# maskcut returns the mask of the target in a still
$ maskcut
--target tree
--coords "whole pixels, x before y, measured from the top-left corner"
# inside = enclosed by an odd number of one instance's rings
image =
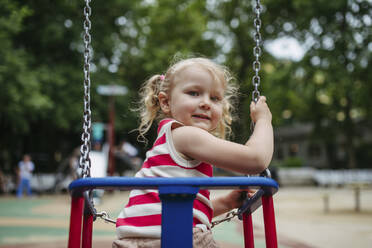
[[[368,105],[368,96],[371,92],[371,87],[368,83],[368,66],[371,62],[371,50],[370,46],[371,34],[370,30],[372,23],[371,17],[372,9],[372,3],[367,1],[340,1],[332,2],[320,0],[311,2],[303,1],[278,1],[268,3],[268,7],[272,3],[274,8],[281,7],[281,16],[274,21],[276,29],[283,26],[284,30],[279,35],[289,35],[301,41],[306,47],[306,55],[302,60],[294,65],[294,72],[301,70],[300,76],[293,81],[303,85],[298,93],[302,95],[311,108],[306,111],[307,116],[296,116],[301,121],[312,121],[316,127],[315,134],[318,139],[323,139],[328,147],[334,147],[340,137],[344,139],[343,143],[346,151],[345,165],[349,168],[355,168],[357,164],[355,150],[363,133],[357,131],[359,127],[371,122],[371,111]],[[338,162],[331,159],[331,163]]]
[[[306,122],[314,124],[315,130],[313,137],[323,141],[328,150],[330,164],[336,164],[343,161],[336,161],[332,155],[340,137],[344,139],[347,157],[339,166],[356,167],[355,151],[358,147],[362,133],[357,131],[359,126],[370,127],[371,117],[368,97],[371,93],[371,85],[367,83],[369,74],[368,66],[371,62],[371,17],[372,10],[370,1],[327,1],[323,0],[311,1],[268,0],[263,2],[261,32],[263,39],[263,47],[267,41],[283,37],[292,37],[301,42],[306,50],[305,56],[299,61],[284,60],[273,57],[265,51],[261,58],[261,68],[260,75],[262,79],[261,90],[267,96],[271,105],[274,118],[274,124],[278,126],[296,122]],[[220,47],[225,62],[234,69],[241,83],[242,92],[240,109],[244,110],[240,114],[242,121],[239,125],[243,140],[249,133],[249,127],[242,123],[249,123],[248,106],[250,101],[253,56],[253,13],[254,1],[246,1],[233,0],[214,2],[209,21],[216,37],[222,36],[225,41],[220,43]],[[369,127],[367,132],[372,132]]]
[[[1,94],[1,126],[6,138],[1,140],[2,160],[8,161],[7,171],[17,161],[22,152],[30,152],[44,158],[41,153],[48,155],[43,161],[39,161],[37,169],[44,171],[53,171],[58,162],[56,158],[68,155],[80,142],[82,111],[83,77],[82,62],[83,2],[68,1],[56,2],[32,0],[27,2],[21,1],[1,1],[2,17],[0,24],[2,28],[0,32],[1,43],[0,54],[6,58],[2,69],[0,82],[4,90]],[[97,94],[96,89],[99,84],[118,84],[127,86],[129,90],[128,96],[116,99],[118,117],[116,124],[118,137],[125,134],[136,127],[136,116],[129,109],[134,106],[140,84],[150,75],[164,71],[169,64],[169,58],[178,51],[185,54],[192,51],[212,55],[214,41],[203,40],[202,36],[206,23],[203,13],[203,3],[199,1],[186,1],[182,2],[166,1],[151,3],[136,1],[123,1],[115,0],[106,5],[102,5],[95,1],[91,2],[92,13],[91,17],[92,53],[91,91],[93,121],[107,122],[107,99]]]

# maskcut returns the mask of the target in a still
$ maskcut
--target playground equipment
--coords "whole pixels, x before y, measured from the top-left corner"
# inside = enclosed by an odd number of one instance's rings
[[[72,182],[69,188],[72,195],[69,238],[68,248],[84,247],[85,248],[92,247],[92,230],[93,222],[96,217],[105,217],[105,212],[98,213],[93,209],[84,196],[91,189],[105,189],[126,190],[142,188],[151,189],[158,189],[160,198],[162,202],[162,231],[161,242],[162,248],[176,247],[183,248],[188,248],[192,247],[192,215],[193,201],[199,189],[220,189],[243,188],[259,188],[255,195],[247,200],[243,207],[232,215],[237,215],[243,220],[245,248],[254,248],[253,229],[251,214],[262,204],[265,227],[265,233],[266,247],[273,248],[277,248],[277,243],[273,200],[272,196],[278,191],[278,185],[273,179],[262,177],[229,177],[207,178],[137,178],[115,177],[108,177],[106,178],[82,178]]]
[[[157,189],[162,203],[161,230],[161,248],[187,248],[192,247],[193,201],[200,189],[215,189],[254,188],[258,189],[254,195],[246,200],[241,208],[231,212],[223,219],[212,223],[212,226],[237,216],[243,221],[245,248],[254,248],[252,219],[251,214],[262,204],[264,217],[266,246],[270,248],[277,248],[277,242],[274,209],[272,196],[278,191],[278,184],[270,178],[270,172],[267,170],[259,176],[251,177],[188,178],[139,178],[117,177],[91,178],[91,162],[89,157],[91,142],[90,77],[90,45],[91,37],[89,32],[91,27],[89,17],[91,13],[90,0],[85,0],[84,17],[85,15],[84,28],[85,32],[84,37],[85,48],[84,53],[84,118],[81,151],[81,156],[79,162],[82,173],[81,178],[72,182],[69,187],[72,199],[71,206],[70,225],[68,247],[73,248],[83,247],[88,248],[92,247],[92,240],[93,222],[98,216],[115,224],[115,220],[109,219],[106,212],[97,212],[93,205],[90,192],[94,189],[125,190],[138,189]],[[260,67],[259,57],[261,53],[261,39],[260,30],[261,24],[260,15],[262,8],[259,0],[256,1],[254,26],[256,30],[254,37],[256,44],[253,50],[255,58],[253,65],[255,73],[252,79],[253,88],[252,99],[256,103],[260,95],[258,88],[260,84],[260,78],[258,74]]]

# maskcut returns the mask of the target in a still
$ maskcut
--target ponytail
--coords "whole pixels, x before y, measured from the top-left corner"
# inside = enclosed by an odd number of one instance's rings
[[[138,140],[147,143],[147,140],[144,135],[148,132],[152,125],[154,120],[158,118],[161,113],[160,105],[158,99],[158,93],[159,95],[161,85],[164,80],[164,75],[154,75],[144,83],[139,92],[140,97],[139,106],[135,111],[138,111],[140,115],[140,124],[137,130],[139,131]]]

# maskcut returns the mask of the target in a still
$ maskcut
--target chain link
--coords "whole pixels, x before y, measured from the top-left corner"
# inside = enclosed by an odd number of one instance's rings
[[[212,228],[219,224],[224,222],[229,221],[234,218],[234,217],[238,215],[238,211],[237,210],[233,210],[229,212],[225,215],[225,217],[219,220],[213,221],[211,223],[211,228]]]
[[[113,223],[111,224],[116,224],[116,221],[110,218],[110,217],[107,212],[103,211],[102,211],[98,213],[96,213],[96,216],[102,219],[106,222]]]
[[[84,101],[83,124],[83,132],[81,138],[82,142],[80,150],[81,154],[79,162],[79,166],[81,169],[81,177],[90,177],[91,161],[89,155],[91,147],[91,120],[90,97],[90,87],[91,83],[90,78],[90,67],[91,51],[90,47],[91,43],[91,34],[90,36],[91,23],[89,18],[91,14],[91,9],[89,4],[92,0],[85,0],[84,15],[85,18],[83,23],[84,25],[84,35],[83,37],[85,49],[84,50],[84,65],[83,69],[84,73]]]
[[[260,31],[261,25],[261,21],[260,16],[262,9],[262,7],[260,3],[260,0],[256,0],[256,6],[254,7],[255,17],[254,22],[255,32],[254,36],[255,46],[253,49],[253,54],[255,58],[255,60],[253,63],[254,76],[252,78],[252,83],[254,87],[254,89],[252,93],[252,100],[256,103],[258,100],[260,96],[259,88],[260,84],[260,79],[259,72],[261,68],[261,65],[259,59],[262,53],[261,46],[262,41]]]
[[[253,49],[253,54],[255,58],[253,65],[254,74],[252,78],[252,84],[254,88],[252,92],[252,101],[257,102],[260,96],[259,85],[260,87],[261,80],[259,74],[260,68],[261,70],[261,65],[259,59],[262,53],[261,45],[262,41],[262,38],[260,33],[261,23],[260,15],[262,10],[262,6],[261,5],[260,0],[256,0],[256,5],[254,8],[255,17],[254,22],[253,21],[255,30],[254,37],[255,46]],[[250,127],[251,132],[253,132],[255,125],[255,124],[252,120]]]

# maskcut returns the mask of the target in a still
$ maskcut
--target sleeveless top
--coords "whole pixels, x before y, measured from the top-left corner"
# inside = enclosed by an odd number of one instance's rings
[[[172,119],[164,119],[159,124],[157,138],[152,148],[146,154],[146,158],[140,170],[136,173],[135,177],[212,177],[213,174],[212,165],[195,160],[186,160],[178,154],[173,144],[171,130],[178,127],[182,126],[182,124]],[[140,237],[157,238],[161,238],[161,203],[157,190],[138,189],[130,191],[129,201],[119,214],[116,224],[116,230],[118,238]],[[193,210],[193,226],[198,227],[204,230],[211,228],[211,220],[213,216],[213,208],[209,197],[210,193],[208,190],[199,190],[194,201]]]

